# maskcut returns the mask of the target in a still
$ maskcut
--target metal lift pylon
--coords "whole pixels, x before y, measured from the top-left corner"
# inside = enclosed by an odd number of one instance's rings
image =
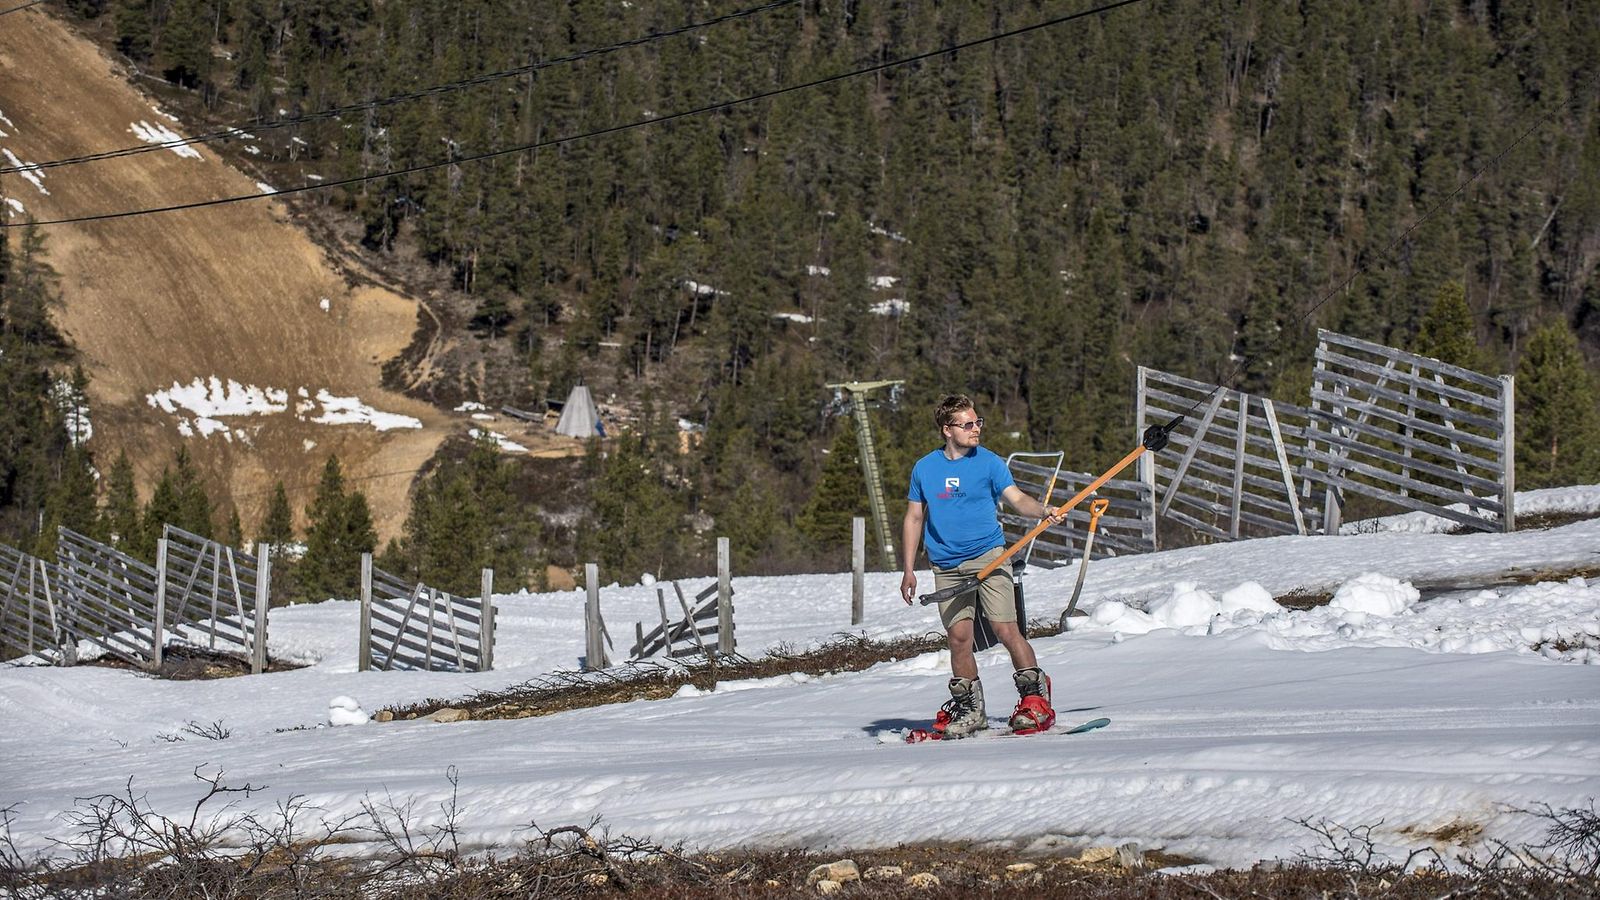
[[[900,380],[837,383],[825,385],[834,392],[834,400],[828,411],[834,414],[849,413],[856,424],[861,468],[866,485],[875,536],[880,547],[885,567],[892,570],[896,567],[895,557],[875,440],[868,410],[885,404],[871,397],[874,391],[889,390],[888,405],[896,405],[904,382]]]

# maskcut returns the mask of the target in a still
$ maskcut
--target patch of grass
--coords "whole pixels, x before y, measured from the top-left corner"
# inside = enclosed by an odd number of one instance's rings
[[[1402,828],[1401,833],[1415,838],[1425,838],[1446,844],[1463,845],[1475,841],[1483,835],[1484,828],[1481,823],[1455,819],[1447,824],[1426,830],[1419,827]]]
[[[1297,610],[1305,610],[1327,605],[1333,597],[1333,591],[1319,591],[1302,588],[1297,588],[1285,594],[1275,597],[1275,601],[1285,608]]]

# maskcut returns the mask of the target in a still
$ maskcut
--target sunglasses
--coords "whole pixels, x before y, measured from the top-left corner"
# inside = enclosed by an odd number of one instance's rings
[[[946,423],[946,427],[952,427],[968,431],[977,428],[981,429],[984,425],[984,418],[980,417],[968,422],[954,422]]]

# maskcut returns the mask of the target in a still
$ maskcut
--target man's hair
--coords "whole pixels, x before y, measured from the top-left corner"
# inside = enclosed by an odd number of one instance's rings
[[[956,413],[965,410],[974,408],[974,404],[969,397],[963,394],[946,395],[935,409],[935,420],[936,428],[942,428],[951,423]]]

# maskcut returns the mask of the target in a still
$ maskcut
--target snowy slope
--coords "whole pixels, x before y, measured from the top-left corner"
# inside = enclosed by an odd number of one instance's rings
[[[1533,840],[1540,825],[1519,808],[1579,805],[1600,794],[1600,579],[1456,590],[1423,587],[1497,578],[1508,570],[1545,571],[1600,566],[1600,519],[1546,531],[1453,537],[1410,525],[1339,537],[1277,538],[1095,562],[1082,604],[1093,613],[1069,633],[1035,642],[1065,720],[1110,715],[1112,727],[1086,735],[902,745],[892,732],[925,723],[945,697],[946,654],[931,654],[851,674],[730,683],[712,692],[513,721],[326,726],[330,699],[348,694],[367,709],[519,683],[551,670],[575,668],[583,644],[581,592],[501,596],[497,672],[472,675],[355,672],[355,608],[344,601],[273,611],[272,652],[315,664],[298,671],[206,682],[165,682],[107,669],[1,668],[0,807],[14,805],[13,834],[21,847],[43,849],[72,831],[60,815],[80,797],[132,787],[160,812],[186,815],[201,792],[195,768],[266,788],[235,804],[268,817],[285,798],[301,795],[331,822],[360,812],[363,801],[413,802],[419,828],[440,820],[454,766],[465,834],[477,846],[509,845],[538,825],[584,824],[598,815],[616,832],[702,847],[753,845],[845,849],[929,840],[1003,841],[1041,848],[1132,840],[1230,866],[1289,856],[1315,840],[1295,819],[1378,826],[1379,839],[1398,848],[1436,842],[1446,830],[1467,840]],[[739,650],[748,654],[779,643],[807,647],[849,628],[849,575],[735,579]],[[892,572],[869,574],[866,634],[882,638],[938,629],[932,609],[902,605]],[[623,654],[635,621],[657,618],[654,587],[603,589],[604,614]],[[1076,572],[1060,570],[1028,576],[1031,613],[1059,614]],[[996,726],[1014,701],[1007,661],[996,650],[979,657]],[[1344,586],[1331,605],[1304,611],[1277,610],[1262,596],[1298,589],[1328,593]],[[1519,497],[1520,510],[1546,503],[1591,509],[1592,488]],[[188,722],[229,729],[227,740],[173,739]]]

